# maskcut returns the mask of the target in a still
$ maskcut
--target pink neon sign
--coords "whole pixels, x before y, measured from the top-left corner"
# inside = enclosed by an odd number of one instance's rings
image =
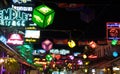
[[[7,41],[8,44],[21,45],[22,45],[24,41],[23,42],[22,35],[20,34],[11,34],[8,40]]]

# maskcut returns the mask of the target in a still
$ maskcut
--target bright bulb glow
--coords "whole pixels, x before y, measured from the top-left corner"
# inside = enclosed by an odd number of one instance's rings
[[[94,41],[91,41],[89,44],[91,48],[96,48],[97,45],[96,44]]]
[[[113,54],[114,57],[117,57],[118,56],[118,52],[116,51],[114,51]]]
[[[75,59],[73,58],[75,57],[71,55],[69,56],[71,60]]]
[[[84,54],[83,57],[85,60],[87,57],[87,55]]]
[[[0,64],[4,62],[4,59],[0,58]]]
[[[114,45],[116,45],[118,41],[119,40],[112,40],[111,44]]]

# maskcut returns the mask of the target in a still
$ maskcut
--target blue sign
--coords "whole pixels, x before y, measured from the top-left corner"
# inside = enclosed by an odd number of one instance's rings
[[[2,34],[0,37],[0,41],[6,44],[7,40]]]

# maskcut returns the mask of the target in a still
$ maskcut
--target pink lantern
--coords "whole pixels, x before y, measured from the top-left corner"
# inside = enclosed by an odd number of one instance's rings
[[[42,48],[46,50],[47,51],[49,51],[51,48],[52,50],[53,44],[50,40],[46,39],[48,40],[43,41],[42,44]]]

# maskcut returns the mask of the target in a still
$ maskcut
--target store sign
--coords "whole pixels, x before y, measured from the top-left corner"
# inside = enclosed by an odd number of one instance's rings
[[[41,55],[41,56],[45,54],[47,52],[43,49],[39,49],[37,50],[33,50],[33,53],[31,54],[36,55]]]
[[[24,42],[21,34],[11,34],[8,40],[7,41],[8,44],[18,45],[22,45],[23,43]]]
[[[115,39],[120,40],[120,22],[107,22],[106,25],[107,31],[106,29],[107,38],[108,40],[112,40]]]
[[[70,53],[70,51],[65,49],[52,49],[51,48],[50,53],[57,54],[66,55]]]
[[[32,1],[33,0],[13,0],[11,1],[15,4],[25,4]]]
[[[30,38],[39,39],[40,37],[40,30],[25,30],[25,38]]]
[[[12,8],[13,8],[18,11],[24,12],[28,14],[28,18],[29,18],[27,23],[26,24],[26,25],[31,26],[37,26],[32,20],[32,15],[34,4],[33,3],[31,4],[20,4],[22,5],[16,4],[12,4]]]
[[[7,40],[2,34],[0,37],[0,41],[6,44]]]
[[[33,11],[33,7],[29,6],[18,6],[12,5],[12,9],[13,8],[19,11],[31,11],[29,12]]]
[[[27,42],[31,42],[34,43],[38,42],[38,41],[40,37],[40,30],[28,29],[26,29],[25,32],[25,40],[23,41]]]
[[[25,24],[25,23],[28,19],[29,14],[26,14],[28,13],[18,11],[13,8],[10,8],[6,9],[0,10],[0,25],[3,26],[23,26],[24,28]]]

